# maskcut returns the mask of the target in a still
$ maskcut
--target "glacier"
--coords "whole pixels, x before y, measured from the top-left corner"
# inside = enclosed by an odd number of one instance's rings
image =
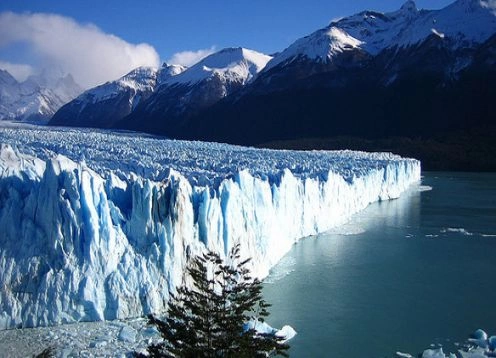
[[[0,127],[0,329],[42,326],[83,321],[97,321],[138,317],[151,312],[162,313],[170,291],[183,282],[183,272],[189,258],[208,248],[225,255],[234,244],[240,243],[243,257],[252,257],[251,270],[262,279],[298,239],[323,232],[343,223],[372,202],[396,198],[412,184],[420,180],[420,162],[388,153],[371,153],[347,151],[321,151],[305,152],[259,149],[212,143],[177,141],[129,132],[115,132],[30,126],[12,127]]]

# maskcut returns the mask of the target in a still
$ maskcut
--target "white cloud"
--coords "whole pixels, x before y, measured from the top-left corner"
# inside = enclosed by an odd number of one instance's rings
[[[2,69],[8,71],[17,81],[21,82],[25,80],[26,78],[34,73],[34,70],[32,66],[24,64],[17,64],[4,61],[0,61],[0,69]]]
[[[77,83],[86,88],[97,85],[109,80],[113,80],[125,74],[138,66],[147,66],[158,67],[160,62],[158,54],[153,47],[147,44],[131,44],[116,36],[105,33],[95,26],[91,24],[82,25],[70,18],[52,14],[35,13],[18,14],[10,12],[0,13],[0,48],[16,43],[26,43],[32,51],[44,65],[54,65],[62,70],[72,74]]]
[[[172,64],[176,64],[189,67],[195,64],[204,58],[216,51],[215,45],[211,47],[206,49],[202,49],[195,51],[184,51],[176,53],[166,62]]]

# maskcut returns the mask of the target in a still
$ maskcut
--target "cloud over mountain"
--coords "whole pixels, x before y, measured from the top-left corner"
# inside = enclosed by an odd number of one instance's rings
[[[94,25],[90,24],[81,24],[70,18],[54,14],[40,13],[25,13],[21,14],[9,12],[0,13],[0,49],[13,45],[20,44],[26,45],[34,55],[39,64],[45,66],[55,66],[66,72],[71,73],[77,82],[84,87],[88,88],[119,77],[139,66],[151,66],[156,67],[160,64],[159,56],[153,47],[145,43],[131,44],[114,35],[106,33]]]
[[[212,47],[195,51],[184,51],[173,54],[171,58],[167,60],[167,63],[172,64],[176,64],[188,67],[190,67],[209,55],[215,52],[216,50],[215,46]]]

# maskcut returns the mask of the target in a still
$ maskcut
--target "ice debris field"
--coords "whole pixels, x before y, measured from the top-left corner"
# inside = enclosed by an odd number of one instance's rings
[[[420,181],[420,163],[413,159],[406,159],[390,154],[337,151],[304,152],[265,150],[210,143],[171,141],[133,133],[115,133],[76,129],[56,129],[45,127],[2,127],[0,135],[0,329],[41,326],[84,321],[98,321],[139,317],[151,312],[160,313],[168,299],[168,291],[181,284],[184,268],[189,258],[207,247],[222,254],[240,242],[243,256],[252,258],[251,268],[257,277],[264,277],[298,239],[328,230],[346,221],[353,214],[375,201],[395,198],[411,184]]]

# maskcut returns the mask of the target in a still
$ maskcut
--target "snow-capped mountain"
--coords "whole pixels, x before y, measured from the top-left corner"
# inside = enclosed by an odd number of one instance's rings
[[[134,70],[117,80],[109,82],[88,90],[73,100],[62,107],[53,117],[50,121],[50,125],[56,125],[90,127],[100,127],[104,128],[109,127],[129,114],[134,110],[139,103],[147,99],[155,90],[157,86],[182,72],[186,69],[182,66],[170,65],[165,64],[159,70],[148,67],[141,67]]]
[[[193,85],[217,76],[226,87],[230,83],[237,83],[244,85],[255,77],[266,65],[273,57],[255,51],[243,48],[227,48],[208,56],[177,77],[173,77],[166,81],[166,85],[183,84]],[[228,88],[225,88],[226,93]]]
[[[63,105],[77,96],[83,90],[74,81],[70,74],[66,75],[57,72],[44,70],[40,75],[33,75],[29,77],[23,82],[20,83],[6,71],[0,69],[0,120],[4,119],[26,121],[45,122]]]
[[[120,128],[132,129],[169,134],[179,133],[190,117],[211,106],[220,100],[238,91],[252,81],[269,61],[271,57],[252,50],[241,48],[226,48],[208,56],[190,68],[177,75],[170,78],[162,83],[153,95],[139,106],[127,117],[116,126]]]
[[[389,13],[382,13],[371,11],[366,11],[333,22],[327,27],[298,40],[277,56],[267,65],[265,72],[279,65],[292,62],[297,59],[303,59],[329,62],[343,52],[354,50],[360,50],[370,55],[375,56],[385,49],[398,48],[406,48],[421,43],[433,35],[445,40],[449,45],[451,49],[469,47],[486,42],[496,32],[496,17],[494,13],[496,7],[486,0],[459,0],[440,10],[419,10],[413,0],[408,0],[399,10]]]
[[[458,143],[465,143],[464,151],[472,153],[473,143],[480,142],[481,134],[483,143],[492,143],[488,133],[496,133],[494,99],[496,95],[496,7],[491,0],[458,0],[440,10],[418,9],[414,2],[409,0],[399,10],[387,13],[366,11],[332,22],[328,26],[298,40],[272,58],[254,51],[238,48],[225,49],[209,56],[190,68],[170,67],[152,91],[134,101],[132,96],[115,97],[112,101],[93,102],[92,98],[67,105],[74,110],[61,121],[58,113],[52,123],[68,125],[110,127],[137,130],[184,139],[218,141],[239,144],[258,144],[279,140],[349,136],[360,139],[419,138],[447,141],[450,148],[443,152],[453,152],[460,150]],[[403,154],[426,159],[430,156],[421,149]],[[461,169],[482,156],[475,154],[460,165]],[[377,150],[404,150],[404,146],[392,148],[387,145]],[[488,169],[485,158],[475,169]],[[456,137],[460,133],[473,136],[462,140]],[[127,109],[117,111],[118,106],[121,99]],[[359,145],[357,149],[370,149]]]
[[[397,11],[386,13],[367,11],[333,22],[324,28],[298,40],[274,57],[251,83],[238,92],[195,116],[178,132],[169,131],[164,133],[186,139],[210,140],[240,144],[257,144],[280,140],[301,140],[305,138],[332,138],[343,136],[369,140],[385,139],[393,137],[433,139],[443,141],[450,147],[441,151],[453,153],[454,158],[462,158],[455,151],[471,153],[457,168],[466,168],[476,162],[482,163],[471,167],[478,170],[496,168],[496,161],[489,159],[480,160],[481,156],[473,151],[476,142],[483,142],[490,146],[492,133],[496,134],[496,109],[493,104],[496,92],[496,12],[494,3],[482,0],[459,0],[440,10],[419,10],[413,1],[408,1]],[[422,159],[432,158],[428,152],[421,149],[424,143],[417,150],[404,153],[406,146],[375,148],[399,151],[406,155],[418,156]],[[461,133],[467,137],[462,140],[456,137]],[[359,144],[357,149],[371,149]],[[485,154],[493,150],[485,147]]]
[[[89,90],[62,108],[56,114],[49,124],[91,127],[116,127],[152,131],[168,122],[174,122],[213,104],[249,83],[264,67],[271,57],[244,48],[228,48],[212,54],[190,68],[177,65],[164,65],[158,72],[152,69],[138,69],[120,79]],[[158,115],[164,119],[157,119]]]

